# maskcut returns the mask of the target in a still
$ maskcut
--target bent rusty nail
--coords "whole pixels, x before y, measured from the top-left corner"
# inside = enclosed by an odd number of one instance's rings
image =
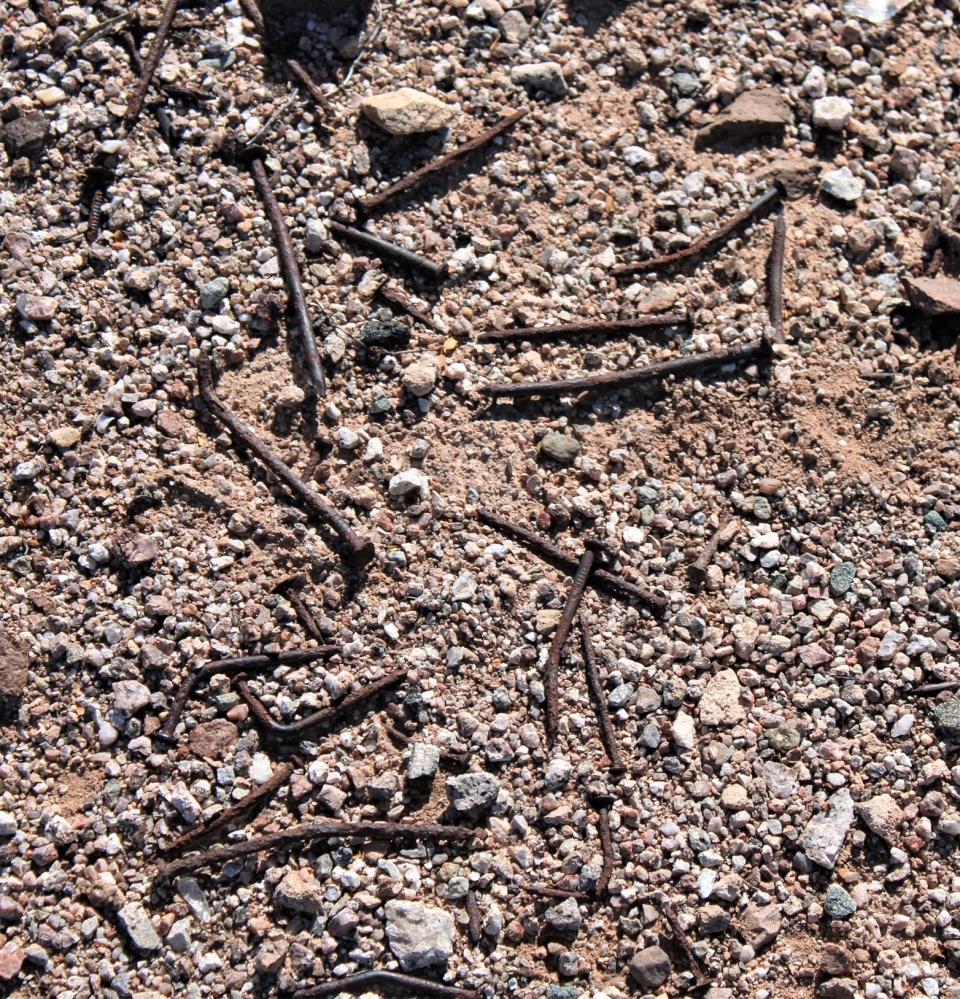
[[[614,336],[649,329],[658,329],[691,324],[689,313],[664,313],[666,314],[643,316],[627,320],[572,323],[541,327],[527,327],[483,332],[477,338],[477,342],[485,343],[524,340],[534,341],[560,339],[568,336],[600,334]]]
[[[383,257],[394,260],[407,266],[421,270],[434,280],[441,280],[445,277],[447,269],[445,264],[439,264],[423,256],[382,238],[332,220],[329,224],[331,232],[342,238],[347,239]]]
[[[637,384],[663,380],[669,377],[688,377],[725,364],[768,359],[772,354],[769,340],[765,337],[748,343],[676,358],[640,367],[575,379],[526,383],[501,383],[480,387],[480,394],[489,397],[528,398],[572,394],[612,388],[620,389]]]
[[[611,273],[618,277],[630,276],[664,268],[702,255],[722,245],[734,232],[780,200],[782,191],[775,185],[756,198],[745,208],[733,216],[715,231],[699,238],[682,250],[632,264],[619,265],[613,268]]]
[[[342,992],[356,992],[379,991],[379,987],[396,990],[400,994],[408,996],[424,996],[439,999],[479,999],[479,994],[477,990],[448,986],[426,979],[391,971],[372,970],[332,980],[319,985],[300,989],[293,993],[289,999],[320,999],[338,995]]]
[[[484,830],[470,827],[422,823],[403,823],[383,821],[359,821],[323,820],[294,826],[278,832],[265,834],[157,864],[158,876],[167,878],[270,849],[322,839],[354,837],[385,840],[395,843],[402,843],[425,839],[454,842],[467,842]]]
[[[124,117],[124,121],[128,131],[132,128],[140,114],[152,79],[155,73],[166,44],[166,39],[173,21],[179,0],[166,0],[161,19],[156,28],[151,46],[141,72],[138,84]]]
[[[619,751],[612,723],[607,706],[593,645],[590,635],[585,612],[581,611],[579,616],[582,650],[589,691],[595,706],[602,741],[609,760],[609,771],[614,774],[623,773],[626,769]]]
[[[417,186],[431,176],[444,170],[459,159],[485,145],[525,116],[527,110],[521,110],[507,115],[490,128],[460,146],[407,175],[377,194],[362,201],[359,205],[363,211],[369,212],[379,207],[394,196]]]
[[[776,343],[784,343],[783,318],[783,275],[786,239],[786,223],[782,204],[775,217],[773,237],[766,267],[768,316],[773,329],[772,340]]]
[[[559,670],[560,658],[581,603],[598,553],[606,551],[605,546],[593,539],[587,539],[584,551],[579,560],[549,651],[544,668],[545,706],[545,727],[548,745],[552,746],[556,740],[559,724],[560,707],[559,698]]]
[[[209,357],[203,354],[198,361],[198,382],[200,395],[210,414],[225,427],[272,472],[275,477],[292,491],[317,518],[330,526],[341,542],[347,562],[358,569],[368,564],[375,556],[375,549],[372,541],[358,534],[341,512],[303,480],[245,424],[216,397],[213,388],[212,366]]]
[[[238,677],[236,683],[238,692],[250,709],[261,728],[272,736],[281,740],[304,738],[310,733],[348,715],[355,707],[403,681],[408,673],[407,668],[401,668],[356,688],[334,704],[323,708],[292,723],[284,724],[275,721],[263,703],[250,689],[244,677]]]
[[[181,682],[172,707],[164,725],[157,735],[170,742],[175,741],[175,731],[188,701],[200,684],[217,674],[234,675],[250,672],[260,672],[286,665],[302,665],[337,654],[340,650],[335,646],[331,645],[309,650],[295,650],[278,653],[233,657],[210,661],[187,674]]]
[[[293,58],[289,58],[284,61],[288,69],[316,103],[322,107],[326,107],[327,103],[326,98],[322,91],[301,63],[297,60]]]
[[[704,547],[697,559],[688,566],[688,580],[693,588],[700,588],[705,581],[708,569],[712,562],[720,546],[728,544],[735,536],[740,527],[739,521],[734,518],[725,518]]]
[[[251,813],[266,803],[288,781],[294,770],[293,763],[282,763],[266,782],[254,789],[244,798],[201,825],[190,829],[162,848],[160,852],[164,855],[181,853],[206,840],[214,834],[242,818],[247,819],[251,818]]]
[[[523,543],[534,553],[549,564],[571,576],[575,574],[578,562],[553,543],[521,525],[515,523],[489,510],[479,509],[475,514],[480,521]],[[592,584],[620,598],[636,599],[661,612],[667,608],[668,598],[639,584],[632,583],[622,577],[604,568],[598,568],[591,576]]]
[[[272,227],[291,306],[312,392],[317,396],[326,396],[326,383],[308,310],[299,267],[290,238],[289,232],[267,174],[262,155],[249,156],[249,167],[263,205]]]

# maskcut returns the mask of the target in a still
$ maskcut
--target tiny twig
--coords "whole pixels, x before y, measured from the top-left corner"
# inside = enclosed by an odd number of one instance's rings
[[[170,861],[156,864],[159,877],[168,878],[215,864],[225,863],[243,856],[297,843],[307,843],[320,839],[355,837],[369,839],[381,839],[397,843],[428,839],[440,841],[466,842],[483,831],[470,827],[420,823],[402,823],[382,821],[359,821],[323,820],[293,826],[281,831],[253,837],[247,840],[217,847]]]
[[[773,237],[767,263],[767,291],[768,313],[773,332],[772,337],[774,343],[784,343],[783,317],[783,277],[786,237],[786,224],[784,211],[781,204],[775,217]]]
[[[179,0],[166,0],[161,19],[158,24],[133,97],[127,109],[124,120],[128,131],[133,127],[142,110],[146,95],[166,44],[166,39],[175,15]]]
[[[570,576],[575,574],[579,560],[567,554],[551,542],[523,526],[510,521],[492,511],[480,509],[476,513],[477,518],[482,522],[521,542],[542,559]],[[591,578],[593,585],[621,598],[637,599],[659,611],[664,611],[669,603],[666,597],[641,585],[629,582],[621,576],[601,567],[592,573]]]
[[[626,771],[616,740],[615,734],[609,713],[592,642],[590,635],[585,612],[581,611],[579,619],[581,635],[582,649],[589,691],[594,702],[602,741],[610,762],[609,769],[613,774],[622,773]]]
[[[720,546],[728,544],[735,536],[740,526],[738,521],[733,518],[723,519],[723,521],[711,537],[696,560],[688,566],[688,577],[691,587],[698,588],[702,586],[706,578],[707,572]]]
[[[250,689],[244,676],[238,677],[236,684],[238,692],[250,709],[261,728],[272,736],[279,739],[302,739],[315,730],[326,727],[349,714],[355,707],[403,681],[407,677],[408,668],[400,668],[353,690],[339,701],[291,723],[284,724],[275,721],[263,703]]]
[[[548,745],[553,746],[558,732],[560,711],[559,688],[559,668],[560,658],[581,603],[598,554],[604,550],[602,544],[588,539],[584,551],[580,557],[567,598],[554,634],[544,668],[545,706],[545,728]]]
[[[618,389],[653,381],[662,381],[671,376],[679,378],[694,375],[724,364],[766,359],[771,356],[770,342],[765,337],[744,344],[671,359],[640,367],[567,380],[521,383],[498,383],[482,387],[477,391],[488,397],[527,398],[541,396],[574,394],[612,388]]]
[[[711,234],[701,237],[682,250],[632,264],[619,265],[613,268],[612,273],[619,277],[634,275],[664,268],[705,254],[721,245],[742,226],[751,221],[780,199],[781,193],[778,187],[774,186],[755,199],[745,208],[736,214]]]
[[[253,155],[250,160],[250,170],[273,231],[302,349],[311,389],[316,396],[326,395],[326,384],[311,320],[309,316],[298,263],[293,249],[288,230],[266,171],[262,156]]]
[[[200,685],[216,674],[235,675],[243,673],[262,672],[282,666],[307,664],[317,660],[337,654],[340,649],[331,645],[307,650],[299,650],[268,654],[234,657],[210,661],[203,666],[186,674],[179,687],[173,705],[165,723],[158,735],[168,741],[174,741],[175,731],[188,701]]]
[[[479,991],[443,985],[430,980],[390,971],[373,970],[331,980],[320,985],[297,990],[289,999],[322,999],[337,995],[342,992],[357,992],[378,991],[382,988],[396,990],[398,994],[409,996],[424,996],[439,999],[479,999]]]
[[[526,115],[526,109],[508,114],[493,126],[455,149],[441,156],[422,167],[408,174],[381,192],[362,201],[360,207],[367,213],[378,208],[396,195],[418,186],[433,175],[444,171],[458,160],[487,144]]]
[[[376,12],[373,26],[364,39],[359,50],[353,59],[344,77],[328,94],[329,97],[342,90],[350,81],[355,70],[379,33],[382,25],[383,12],[381,0],[375,0],[376,6]]]
[[[423,256],[370,233],[334,221],[330,221],[330,229],[336,235],[349,240],[383,257],[394,260],[407,266],[421,270],[434,280],[442,280],[446,274],[446,265],[437,263]]]
[[[130,20],[136,13],[135,7],[132,7],[127,10],[96,25],[79,36],[74,48],[79,49],[95,39]]]
[[[303,480],[245,424],[220,402],[213,391],[211,362],[208,355],[202,354],[198,363],[198,379],[200,395],[210,414],[250,451],[321,520],[330,526],[340,539],[348,562],[357,569],[365,566],[374,558],[375,550],[372,541],[359,535],[341,512]]]
[[[240,801],[222,811],[209,821],[186,832],[161,849],[161,854],[168,855],[181,853],[206,840],[216,832],[232,824],[241,818],[250,818],[250,813],[266,803],[289,780],[294,768],[291,763],[282,763],[266,782],[256,788]]]
[[[502,342],[524,340],[536,341],[557,339],[578,335],[607,335],[614,336],[652,329],[659,329],[676,326],[690,325],[690,314],[678,313],[669,313],[661,315],[643,316],[628,320],[573,323],[542,327],[529,327],[483,332],[477,338],[477,342]]]

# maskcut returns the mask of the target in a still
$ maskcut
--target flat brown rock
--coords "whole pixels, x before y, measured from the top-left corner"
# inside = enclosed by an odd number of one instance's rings
[[[819,165],[816,160],[809,160],[799,157],[782,157],[772,162],[753,175],[758,182],[766,182],[775,181],[780,184],[787,198],[793,200],[811,193],[816,187],[819,177]]]
[[[236,745],[238,738],[238,731],[235,725],[226,719],[214,719],[197,725],[189,734],[189,743],[191,750],[200,757],[219,759],[224,759],[229,751]]]
[[[905,277],[903,282],[906,293],[912,305],[925,315],[934,317],[960,314],[960,280],[948,278],[922,278]]]
[[[697,133],[697,144],[701,146],[724,140],[743,140],[766,135],[782,138],[786,127],[793,123],[793,114],[789,105],[777,90],[770,88],[762,88],[742,93],[726,108],[705,124]]]

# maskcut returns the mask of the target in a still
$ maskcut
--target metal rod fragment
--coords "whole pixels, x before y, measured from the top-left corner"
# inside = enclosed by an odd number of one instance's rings
[[[480,509],[476,513],[477,518],[482,522],[521,542],[543,560],[571,576],[575,574],[578,561],[548,540],[521,525],[515,523],[489,510]],[[639,584],[632,583],[607,569],[600,568],[593,572],[591,579],[594,586],[621,598],[636,599],[659,611],[665,610],[668,604],[668,598]]]
[[[409,315],[436,332],[442,332],[434,321],[428,311],[417,304],[402,292],[392,286],[385,281],[377,288],[377,295],[388,302],[397,306]]]
[[[292,57],[285,60],[287,68],[308,93],[315,102],[322,107],[325,107],[327,102],[325,96],[320,88],[300,62]]]
[[[702,963],[693,950],[688,936],[681,924],[676,910],[671,902],[665,898],[661,897],[658,904],[666,919],[677,942],[683,951],[691,970],[695,976],[697,988],[703,987],[709,984],[710,978],[706,973]]]
[[[307,585],[307,577],[303,574],[298,574],[283,580],[275,587],[275,591],[283,596],[293,608],[301,625],[310,637],[318,641],[323,641],[324,637],[315,617],[307,606],[298,589]]]
[[[612,273],[619,277],[634,275],[665,268],[690,259],[704,255],[722,245],[734,232],[769,208],[781,198],[781,190],[775,185],[753,200],[748,206],[737,213],[715,231],[696,240],[687,247],[679,251],[663,255],[633,264],[620,265],[613,268]]]
[[[202,354],[198,363],[198,384],[201,397],[210,414],[227,429],[272,472],[275,477],[291,490],[316,517],[331,527],[341,541],[347,561],[356,569],[368,564],[375,556],[374,542],[358,534],[341,512],[302,479],[245,424],[217,398],[214,392],[211,362],[208,355]]]
[[[556,630],[554,634],[544,668],[545,706],[544,720],[548,745],[553,746],[558,732],[560,711],[559,688],[559,670],[560,658],[581,603],[598,553],[602,548],[601,544],[589,539],[581,556]]]
[[[242,818],[249,818],[251,813],[264,804],[289,780],[294,768],[292,763],[282,763],[266,782],[257,787],[241,800],[218,814],[209,821],[190,829],[161,849],[161,854],[168,855],[181,853],[206,840],[215,833]]]
[[[332,723],[347,716],[355,707],[403,681],[407,676],[408,668],[401,668],[354,689],[336,703],[323,708],[294,722],[285,724],[277,722],[271,716],[263,703],[250,689],[244,676],[237,679],[237,691],[250,709],[260,727],[272,736],[279,739],[301,739],[318,729],[327,727]]]
[[[422,271],[434,280],[441,280],[445,277],[447,269],[445,264],[439,264],[423,256],[375,235],[332,220],[329,225],[332,232],[343,239],[347,239],[381,256]]]
[[[268,654],[234,657],[210,661],[203,666],[188,673],[179,686],[173,705],[164,725],[157,734],[168,741],[175,741],[175,731],[188,701],[199,686],[216,674],[235,675],[243,673],[262,672],[282,666],[302,665],[337,654],[340,649],[331,645],[313,649],[297,650]]]
[[[468,917],[468,931],[470,939],[473,944],[478,944],[482,938],[480,915],[477,898],[476,891],[472,888],[467,891],[465,901]]]
[[[591,893],[582,891],[565,889],[546,885],[532,884],[524,884],[520,886],[521,890],[529,894],[549,898],[557,898],[564,899],[571,898],[581,901],[593,901],[595,896]]]
[[[626,768],[619,750],[607,705],[585,612],[581,611],[579,618],[583,656],[589,691],[595,706],[602,742],[610,762],[609,769],[613,774],[626,772]]]
[[[951,680],[921,685],[906,691],[907,694],[919,696],[934,696],[942,692],[960,690],[960,680]]]
[[[783,275],[786,239],[786,222],[782,204],[775,217],[773,237],[767,263],[767,299],[769,320],[773,330],[772,338],[775,343],[784,343],[783,316]]]
[[[667,313],[658,315],[641,316],[627,320],[572,323],[543,327],[530,327],[486,331],[477,336],[477,342],[503,342],[523,340],[535,341],[560,339],[568,336],[585,335],[608,335],[613,336],[651,329],[659,329],[677,326],[690,326],[689,313]]]
[[[595,894],[599,897],[605,896],[612,876],[614,861],[614,856],[612,836],[608,807],[600,807],[598,814],[598,830],[601,843],[602,859],[601,873],[595,887]]]
[[[414,188],[435,174],[442,172],[458,160],[485,145],[525,116],[527,110],[520,110],[507,115],[490,128],[456,148],[407,175],[377,194],[361,201],[362,211],[369,212],[381,206],[396,195]]]
[[[697,559],[689,565],[687,570],[689,583],[695,589],[701,587],[706,579],[707,571],[721,545],[729,544],[736,535],[740,526],[739,521],[734,518],[725,518],[706,544]]]
[[[290,999],[320,999],[338,995],[342,992],[356,992],[379,991],[386,989],[395,990],[399,995],[434,997],[438,999],[479,999],[479,991],[448,986],[430,980],[396,972],[372,970],[334,979],[319,985],[297,990],[291,995]]]
[[[289,233],[267,173],[262,157],[255,156],[250,159],[250,170],[273,230],[291,306],[312,392],[318,396],[326,395],[326,384],[311,320],[309,316],[298,263],[294,252]]]
[[[159,877],[168,878],[266,850],[331,838],[358,838],[384,840],[395,843],[405,843],[423,839],[465,843],[483,831],[471,827],[423,823],[403,823],[384,821],[360,821],[322,820],[293,826],[277,832],[265,834],[157,864]]]
[[[143,64],[137,86],[125,114],[124,120],[127,130],[131,129],[141,113],[148,89],[159,64],[176,11],[179,0],[166,0],[160,22],[157,26],[147,57]]]
[[[638,384],[663,380],[669,377],[688,377],[725,364],[767,359],[771,356],[770,344],[766,337],[744,344],[671,359],[640,367],[567,380],[521,383],[500,383],[481,387],[478,392],[487,397],[525,398],[572,394],[613,388],[619,389]]]

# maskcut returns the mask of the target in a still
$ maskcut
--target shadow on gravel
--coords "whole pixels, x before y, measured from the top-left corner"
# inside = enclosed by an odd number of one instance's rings
[[[609,20],[618,15],[634,4],[637,0],[565,0],[571,20],[585,28],[588,35],[593,35]]]

